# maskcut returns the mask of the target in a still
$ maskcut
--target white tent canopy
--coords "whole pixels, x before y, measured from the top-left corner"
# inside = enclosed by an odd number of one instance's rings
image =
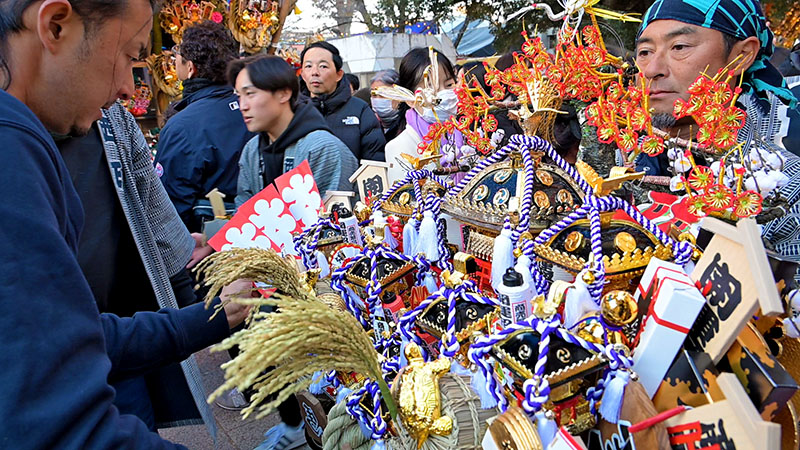
[[[382,33],[380,34],[366,34],[327,41],[338,48],[343,59],[345,72],[369,75],[385,69],[397,69],[403,56],[412,48],[432,46],[441,51],[452,61],[456,61],[456,52],[450,39],[444,34],[433,35],[429,34],[404,34]]]

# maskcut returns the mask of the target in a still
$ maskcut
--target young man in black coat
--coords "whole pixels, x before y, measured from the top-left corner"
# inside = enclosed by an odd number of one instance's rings
[[[343,62],[338,49],[329,43],[322,41],[309,44],[301,54],[302,77],[305,84],[304,94],[309,95],[313,103],[325,118],[333,134],[346,144],[358,159],[385,161],[384,150],[386,142],[380,125],[374,113],[366,102],[352,96],[349,83],[342,69]]]

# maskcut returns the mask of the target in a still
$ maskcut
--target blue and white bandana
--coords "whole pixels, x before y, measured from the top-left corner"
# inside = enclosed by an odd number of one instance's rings
[[[787,87],[782,75],[769,61],[774,49],[773,34],[766,24],[759,0],[656,0],[644,15],[637,39],[648,25],[655,20],[674,20],[720,31],[741,40],[754,36],[759,38],[761,45],[760,50],[752,66],[746,71],[742,87],[745,92],[754,92],[762,98],[766,98],[766,91],[771,92],[794,108],[798,101]]]

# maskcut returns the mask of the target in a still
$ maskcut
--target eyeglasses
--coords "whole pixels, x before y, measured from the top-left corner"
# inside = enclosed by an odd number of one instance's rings
[[[179,44],[175,44],[171,49],[171,52],[176,55],[180,55],[180,52],[181,48]]]

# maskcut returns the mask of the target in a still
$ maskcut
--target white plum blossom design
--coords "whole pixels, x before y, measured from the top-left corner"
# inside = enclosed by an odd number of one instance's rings
[[[284,214],[285,204],[281,199],[275,198],[270,201],[263,199],[257,201],[254,205],[254,210],[255,214],[250,215],[249,220],[273,241],[277,247],[282,248],[285,253],[294,255],[296,253],[292,238],[292,234],[297,225],[295,219],[289,214]]]
[[[284,200],[289,205],[289,209],[291,213],[297,220],[302,221],[304,226],[309,226],[313,224],[318,220],[319,212],[321,205],[321,198],[319,193],[315,188],[315,182],[313,176],[309,174],[294,174],[289,181],[289,187],[284,188],[281,193]]]
[[[257,248],[270,249],[272,246],[270,239],[266,236],[262,235],[256,236],[256,227],[251,223],[246,223],[242,225],[241,229],[234,227],[229,228],[225,234],[225,238],[229,243],[223,245],[221,250],[224,251],[230,250],[233,248]]]

